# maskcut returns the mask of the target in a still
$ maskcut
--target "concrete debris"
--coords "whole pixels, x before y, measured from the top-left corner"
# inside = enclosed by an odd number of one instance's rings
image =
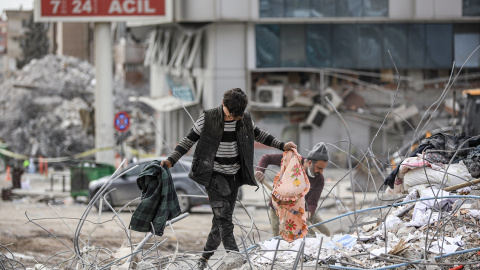
[[[234,269],[239,267],[242,266],[245,260],[244,256],[240,254],[233,252],[228,252],[223,258],[220,265],[217,269],[220,270],[225,270]]]
[[[149,262],[141,261],[143,262],[138,263],[136,269],[139,270],[154,270],[158,269],[155,265]]]
[[[249,252],[250,258],[255,269],[291,269],[298,255],[299,247],[303,245],[304,267],[328,267],[335,266],[339,269],[346,269],[353,266],[357,269],[372,269],[421,263],[425,258],[429,259],[429,265],[436,268],[439,258],[443,257],[443,263],[457,263],[467,260],[467,256],[475,256],[479,250],[478,231],[478,221],[480,217],[480,210],[470,208],[472,204],[467,204],[468,198],[437,198],[451,194],[431,188],[419,191],[420,195],[416,202],[407,202],[403,205],[391,208],[381,225],[376,227],[361,225],[375,220],[369,215],[362,220],[358,220],[358,229],[349,234],[336,235],[331,239],[322,234],[297,240],[291,243],[282,240],[274,239],[261,242],[257,248]],[[464,269],[478,269],[478,263]],[[397,213],[404,212],[408,209],[407,213],[398,218]],[[466,250],[471,250],[470,254],[462,252]],[[240,269],[251,269],[245,265]]]
[[[0,140],[8,144],[11,151],[27,156],[62,157],[80,153],[94,148],[94,116],[87,113],[94,111],[95,70],[93,66],[87,62],[77,58],[68,56],[47,55],[43,59],[33,60],[15,75],[6,79],[0,86],[0,114],[2,118],[0,128]],[[145,90],[135,90],[125,87],[122,79],[115,79],[113,83],[114,91],[113,95],[114,111],[126,111],[132,114],[132,122],[135,126],[125,138],[131,144],[145,149],[154,146],[144,142],[154,142],[154,128],[149,117],[154,112],[142,104],[133,104],[128,101],[128,96],[144,95]]]

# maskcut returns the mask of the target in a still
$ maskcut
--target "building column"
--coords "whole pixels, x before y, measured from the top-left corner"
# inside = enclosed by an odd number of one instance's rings
[[[94,26],[94,37],[96,77],[95,94],[95,148],[98,148],[114,146],[115,142],[113,128],[114,130],[114,117],[112,81],[113,81],[111,25],[110,23],[100,23],[96,22]],[[114,150],[96,152],[96,161],[105,163],[114,164]]]

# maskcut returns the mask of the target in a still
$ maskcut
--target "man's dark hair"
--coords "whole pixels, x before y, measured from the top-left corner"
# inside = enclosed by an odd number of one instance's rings
[[[224,93],[223,102],[223,103],[231,114],[236,117],[241,116],[243,116],[245,110],[248,103],[248,100],[246,94],[239,88],[234,88],[229,90]]]

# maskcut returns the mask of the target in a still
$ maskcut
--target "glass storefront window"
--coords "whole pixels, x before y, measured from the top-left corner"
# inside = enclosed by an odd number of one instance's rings
[[[463,16],[480,16],[480,1],[476,0],[463,0]]]
[[[480,33],[458,33],[460,34],[455,34],[454,39],[454,51],[455,67],[458,68],[462,67],[467,68],[480,68],[480,53],[478,50],[469,58],[470,54],[480,45]]]
[[[280,26],[271,24],[263,24],[259,25],[256,25],[256,58],[257,67],[279,67],[280,61],[279,62],[280,48]]]
[[[281,26],[280,56],[282,67],[302,67],[306,66],[305,55],[305,27],[303,24],[295,25],[286,24]]]
[[[398,69],[450,69],[454,58],[463,62],[466,58],[480,42],[479,25],[475,24],[461,24],[455,25],[455,30],[453,24],[426,24],[422,23],[410,24],[397,23],[387,24],[357,24],[350,23],[346,24],[260,24],[256,26],[256,45],[257,67],[325,67],[355,69],[371,69],[394,68],[393,62]],[[473,67],[478,65],[480,52],[472,60],[467,64]],[[390,57],[388,51],[390,51],[393,61]]]
[[[311,17],[335,17],[336,11],[335,7],[336,7],[335,0],[324,0],[320,1],[311,1],[310,6],[310,11]]]
[[[271,17],[271,18],[278,17],[284,17],[284,0],[259,0],[259,16],[264,18]]]
[[[332,63],[333,67],[340,68],[351,68],[356,67],[358,54],[356,49],[357,45],[357,28],[355,24],[336,24],[332,25],[333,37],[332,42],[333,54]]]
[[[407,56],[407,24],[385,24],[384,27],[383,43],[383,47],[384,51],[381,53],[384,55],[383,60],[384,60],[383,65],[386,68],[394,68],[394,64],[399,69],[403,69],[408,67]]]
[[[332,50],[331,43],[332,38],[331,31],[331,24],[310,24],[306,26],[306,55],[308,66],[313,67],[331,67]]]
[[[425,24],[409,24],[408,27],[407,40],[408,38],[407,45],[407,52],[408,68],[423,68],[424,64],[425,54]]]
[[[474,24],[464,23],[459,24],[454,24],[454,53],[455,67],[459,68],[465,64],[465,68],[480,68],[480,50],[475,51],[480,44],[480,24],[476,23]],[[466,63],[465,62],[472,52],[473,54]]]
[[[274,18],[289,17],[302,18],[333,17],[384,17],[388,16],[388,0],[259,0],[259,16],[262,18]]]
[[[381,67],[383,63],[382,59],[383,55],[383,41],[382,39],[383,33],[381,24],[361,24],[357,26],[358,28],[358,46],[352,46],[358,48],[358,52],[357,65],[358,68],[373,68],[373,69]]]
[[[310,16],[310,12],[309,1],[301,0],[287,0],[285,3],[285,17],[295,17],[299,18],[304,17],[308,17]]]
[[[339,17],[361,17],[362,15],[362,0],[336,0],[336,16]]]
[[[453,29],[452,24],[426,24],[425,28],[426,32],[425,64],[424,67],[427,68],[451,68],[453,64],[453,58],[452,54],[453,50],[453,44],[452,40],[453,36]],[[440,47],[439,44],[443,44]]]
[[[387,17],[388,15],[388,0],[363,0],[363,16],[366,17]]]

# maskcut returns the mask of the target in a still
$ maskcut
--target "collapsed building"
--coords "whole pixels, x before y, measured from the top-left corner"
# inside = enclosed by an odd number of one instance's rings
[[[0,113],[2,117],[2,124],[0,128],[0,140],[8,144],[8,150],[22,155],[36,157],[40,156],[49,157],[68,157],[94,148],[94,101],[95,71],[93,66],[86,61],[73,57],[65,56],[48,55],[41,59],[35,59],[14,75],[6,79],[0,86]],[[116,134],[116,142],[112,142],[112,146],[117,146],[119,151],[121,144],[127,136],[128,142],[145,153],[150,152],[154,138],[154,129],[148,116],[153,112],[146,106],[141,104],[129,102],[127,97],[143,95],[146,89],[133,89],[125,86],[123,80],[116,78],[113,85],[114,89],[113,103],[115,111],[127,111],[133,113],[132,121],[136,128],[131,130],[128,135],[122,134]]]

